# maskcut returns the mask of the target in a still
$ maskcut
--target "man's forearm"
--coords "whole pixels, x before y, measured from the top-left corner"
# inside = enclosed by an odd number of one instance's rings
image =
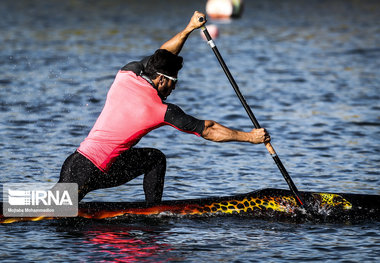
[[[214,141],[217,142],[240,141],[245,141],[245,142],[249,141],[249,136],[246,132],[242,132],[228,128],[216,122],[212,121],[206,121],[205,126],[204,132],[202,133],[202,137],[208,140]]]
[[[271,138],[264,128],[258,129],[254,129],[250,132],[245,132],[231,129],[220,124],[214,121],[206,120],[205,123],[205,127],[202,136],[205,139],[216,142],[224,142],[233,141],[244,142],[248,142],[256,144],[260,143],[269,142]]]
[[[180,32],[172,38],[166,42],[159,48],[164,49],[165,49],[172,53],[176,55],[178,55],[182,49],[182,48],[188,37],[191,33],[194,30],[187,27],[182,31]]]
[[[203,19],[201,23],[199,20],[200,17],[205,17],[205,15],[204,14],[197,11],[195,11],[186,28],[177,34],[172,38],[166,42],[159,48],[164,49],[165,49],[172,53],[176,55],[178,55],[182,49],[182,48],[188,37],[191,33],[194,30],[201,27],[201,26],[205,24],[206,20],[207,19]]]

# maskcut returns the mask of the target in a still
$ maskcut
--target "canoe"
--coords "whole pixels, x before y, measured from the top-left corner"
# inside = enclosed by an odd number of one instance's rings
[[[173,200],[163,201],[160,205],[152,206],[148,206],[143,202],[83,202],[79,203],[78,214],[76,218],[94,220],[116,220],[139,217],[174,217],[178,218],[185,217],[189,218],[208,217],[225,217],[238,216],[256,219],[276,221],[303,222],[309,222],[322,223],[326,222],[345,223],[349,222],[353,223],[367,221],[380,221],[380,195],[375,195],[340,193],[314,192],[299,192],[302,197],[312,210],[311,215],[298,205],[290,190],[276,189],[263,189],[248,193],[230,196],[180,200]],[[66,218],[40,217],[10,218],[4,217],[1,213],[0,218],[0,223],[10,223],[24,221],[35,221],[51,219],[61,220]]]

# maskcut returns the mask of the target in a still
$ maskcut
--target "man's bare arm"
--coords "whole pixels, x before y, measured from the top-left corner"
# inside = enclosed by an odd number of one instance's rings
[[[206,22],[205,18],[203,22],[199,22],[199,18],[201,17],[205,17],[206,16],[202,13],[197,11],[195,11],[189,23],[184,30],[183,30],[177,34],[172,38],[166,42],[159,48],[164,49],[165,49],[176,55],[178,55],[182,49],[182,48],[188,37],[191,33],[194,30],[201,27]]]
[[[205,127],[202,136],[205,139],[216,142],[225,142],[232,141],[245,142],[249,142],[255,144],[264,143],[270,141],[270,136],[264,128],[258,129],[254,129],[250,132],[245,132],[231,129],[211,120],[205,120]]]

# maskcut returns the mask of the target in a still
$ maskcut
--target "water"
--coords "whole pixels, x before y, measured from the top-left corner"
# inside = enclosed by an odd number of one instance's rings
[[[378,24],[380,6],[377,1],[336,1],[324,1],[247,1],[242,19],[217,24],[221,33],[216,44],[261,125],[269,130],[274,147],[300,190],[379,194],[380,132],[379,98],[380,74],[380,28]],[[56,182],[64,159],[74,151],[90,130],[104,103],[107,91],[118,69],[126,63],[151,53],[170,37],[183,28],[194,10],[204,10],[204,1],[167,1],[95,1],[90,4],[76,1],[2,1],[0,27],[0,123],[0,183]],[[169,219],[128,222],[99,222],[62,226],[54,222],[31,222],[0,226],[1,239],[0,259],[5,262],[34,261],[109,261],[260,262],[316,261],[327,262],[377,262],[380,256],[379,222],[355,225],[339,224],[292,224],[235,218],[225,219],[212,218],[203,220]],[[238,143],[217,144],[165,127],[151,132],[138,145],[159,148],[169,157],[164,199],[168,200],[237,194],[268,187],[283,188],[287,186],[264,147]],[[167,101],[180,105],[187,112],[200,118],[216,120],[228,126],[248,130],[253,128],[212,52],[196,30],[188,40],[181,54],[185,60],[178,87]],[[87,201],[144,200],[141,177],[121,187],[93,192],[86,197]]]

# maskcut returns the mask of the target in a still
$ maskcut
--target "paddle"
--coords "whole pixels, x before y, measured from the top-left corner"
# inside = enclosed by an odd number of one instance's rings
[[[235,91],[235,92],[242,104],[248,115],[255,127],[257,129],[261,128],[260,124],[255,117],[251,109],[247,103],[240,91],[239,88],[226,65],[217,48],[206,27],[202,26],[201,28],[207,39],[209,44],[217,58],[226,75]],[[297,188],[293,182],[291,178],[274,149],[270,142],[264,144],[271,155],[276,164],[287,183],[295,198],[298,204],[303,208],[305,208],[305,204],[302,199]],[[205,18],[200,17],[198,22],[203,22]],[[306,209],[304,210],[310,211],[310,209]]]

